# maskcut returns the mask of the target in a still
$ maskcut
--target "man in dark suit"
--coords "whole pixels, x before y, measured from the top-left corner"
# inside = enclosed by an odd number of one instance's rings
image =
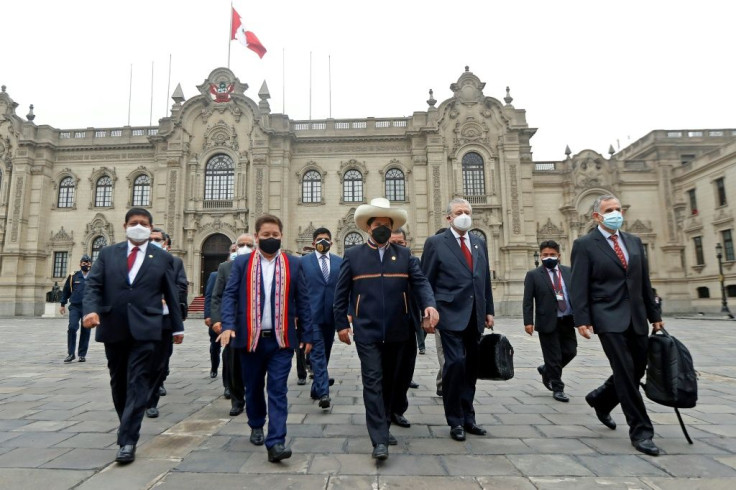
[[[492,328],[494,321],[494,312],[487,247],[484,241],[468,232],[472,226],[472,208],[466,199],[456,198],[448,203],[446,219],[451,226],[443,233],[429,237],[425,243],[422,258],[422,268],[433,289],[440,317],[437,328],[441,333],[441,339],[445,360],[442,377],[442,391],[446,420],[451,429],[450,434],[453,440],[465,441],[466,431],[475,435],[486,435],[486,430],[477,424],[473,405],[477,377],[478,345],[483,328]]]
[[[398,444],[389,431],[394,397],[405,396],[400,387],[402,376],[403,358],[412,347],[417,350],[410,310],[411,301],[410,292],[414,295],[430,325],[434,326],[438,320],[431,289],[421,270],[418,259],[412,256],[407,248],[389,244],[390,232],[403,226],[407,219],[406,210],[391,207],[387,198],[377,198],[356,208],[354,217],[356,225],[371,236],[367,243],[345,251],[335,291],[334,315],[336,328],[341,341],[350,345],[350,326],[347,315],[351,313],[356,347],[360,359],[367,427],[374,448],[371,456],[380,460],[388,459],[388,444]]]
[[[597,334],[614,373],[603,385],[586,395],[586,402],[595,409],[596,415],[603,424],[612,429],[617,427],[610,415],[611,410],[620,403],[630,428],[629,433],[633,446],[639,451],[654,456],[659,455],[659,448],[652,442],[653,426],[648,416],[639,388],[639,383],[645,372],[647,360],[648,335],[647,318],[652,324],[653,332],[661,329],[663,324],[655,303],[650,281],[648,263],[641,240],[636,236],[618,231],[623,222],[621,202],[614,195],[603,195],[593,203],[593,218],[599,225],[586,235],[575,240],[572,250],[572,304],[575,324],[583,337],[590,338],[591,332]]]
[[[216,339],[219,334],[212,329],[213,321],[212,323],[211,304],[212,296],[217,276],[217,271],[212,271],[208,277],[205,288],[204,297],[204,323],[208,328],[208,332],[210,343],[209,354],[210,352],[210,379],[216,378],[220,363],[220,358],[221,348],[220,344]],[[234,243],[231,247],[231,254],[234,247]]]
[[[314,376],[311,391],[311,398],[318,400],[319,408],[326,409],[330,407],[331,400],[329,394],[330,381],[328,370],[328,366],[335,335],[335,326],[333,308],[335,287],[342,258],[329,252],[332,242],[331,233],[327,228],[319,227],[313,233],[313,244],[315,251],[303,257],[301,273],[305,276],[305,281],[309,290],[309,301],[311,309],[311,317],[314,328],[312,335],[312,349],[310,353],[310,362]]]
[[[549,240],[541,243],[539,248],[542,265],[537,268],[527,272],[524,283],[523,316],[526,334],[533,335],[534,329],[538,331],[544,364],[537,368],[545,387],[553,392],[553,399],[567,403],[569,399],[564,392],[564,384],[561,379],[562,370],[576,355],[577,343],[569,295],[571,286],[571,269],[560,264],[560,247],[555,241]]]
[[[175,282],[173,258],[170,254],[149,244],[153,219],[148,209],[132,208],[126,213],[124,227],[128,240],[102,249],[87,279],[83,304],[84,313],[83,326],[87,328],[99,327],[96,332],[96,341],[104,343],[111,379],[112,397],[120,422],[117,435],[120,448],[115,459],[120,463],[129,463],[135,459],[135,451],[146,404],[150,394],[153,362],[157,344],[163,340],[163,298],[167,305],[179,305],[179,297]],[[169,313],[175,344],[183,341],[183,325],[180,307],[171,307]]]
[[[233,339],[233,346],[240,355],[245,392],[246,411],[251,432],[250,442],[256,445],[266,444],[269,462],[278,462],[291,456],[291,449],[285,446],[288,410],[287,381],[297,340],[295,320],[300,318],[305,352],[310,352],[312,326],[307,287],[300,272],[301,265],[300,258],[281,252],[282,222],[277,216],[263,215],[256,220],[255,226],[258,249],[252,253],[239,256],[234,261],[229,279],[223,295],[222,310],[222,332],[219,337],[224,347]],[[268,415],[268,434],[264,441],[263,426]],[[268,391],[268,411],[264,393]]]
[[[69,275],[66,280],[63,287],[60,303],[60,313],[64,314],[66,310],[65,304],[69,301],[69,322],[67,334],[68,348],[68,356],[64,360],[65,363],[71,363],[75,358],[76,336],[81,324],[82,316],[82,306],[85,282],[91,268],[92,259],[85,253],[80,260],[80,270]],[[85,362],[89,343],[90,333],[89,329],[82,328],[80,334],[80,338],[78,350],[79,358],[79,362]]]

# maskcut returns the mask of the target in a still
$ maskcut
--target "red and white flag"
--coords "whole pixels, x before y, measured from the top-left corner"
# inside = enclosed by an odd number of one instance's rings
[[[255,52],[261,59],[267,51],[253,32],[245,30],[240,16],[234,8],[232,8],[231,40],[237,40],[243,45]]]

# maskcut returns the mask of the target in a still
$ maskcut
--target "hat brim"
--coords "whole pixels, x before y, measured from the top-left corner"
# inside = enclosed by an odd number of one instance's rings
[[[393,224],[392,231],[395,231],[404,226],[407,220],[407,213],[404,209],[396,208],[388,208],[379,207],[368,204],[362,204],[355,211],[354,219],[357,227],[370,234],[370,227],[368,224],[368,220],[372,218],[385,217],[391,219]]]

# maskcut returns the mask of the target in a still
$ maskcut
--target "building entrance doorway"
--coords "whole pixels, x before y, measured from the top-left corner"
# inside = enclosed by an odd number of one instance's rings
[[[226,235],[217,233],[209,236],[202,245],[200,289],[199,295],[203,295],[205,291],[207,280],[211,272],[217,271],[219,264],[227,260],[229,253],[229,249],[232,242]]]

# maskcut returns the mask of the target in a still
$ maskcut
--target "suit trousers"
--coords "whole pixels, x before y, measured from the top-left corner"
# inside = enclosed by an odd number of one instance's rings
[[[393,398],[389,417],[392,412],[402,416],[408,408],[408,392],[410,388],[410,384],[413,378],[417,355],[417,345],[414,338],[406,347],[401,359],[401,363],[398,367],[396,377],[397,389],[396,394]]]
[[[111,380],[110,381],[113,401],[120,423],[118,431],[118,445],[125,445],[136,444],[139,438],[140,429],[146,406],[150,393],[151,375],[153,367],[157,341],[138,341],[131,339],[125,341],[105,343],[105,348]]]
[[[462,331],[442,330],[441,339],[445,359],[442,378],[443,400],[446,419],[450,427],[467,425],[476,423],[473,403],[476,389],[478,354],[478,344],[481,336],[474,324],[470,324]],[[474,312],[471,316],[471,322],[475,317]]]
[[[653,437],[653,427],[646,411],[643,399],[639,390],[639,383],[645,372],[647,360],[648,335],[639,335],[634,332],[632,324],[626,331],[621,333],[598,333],[599,339],[613,371],[613,375],[607,379],[602,386],[591,392],[593,407],[608,413],[620,402],[622,410],[629,426],[629,434],[632,441],[636,441]]]
[[[224,387],[230,390],[231,396],[231,408],[244,408],[245,404],[245,396],[244,385],[242,375],[240,356],[229,343],[222,351],[223,366],[222,373],[223,383]]]
[[[442,392],[442,378],[445,360],[443,346],[442,348],[441,335],[439,330],[435,330],[435,342],[437,353],[439,368],[436,378],[436,386],[438,391]]]
[[[541,347],[544,361],[544,372],[546,377],[549,378],[553,391],[564,391],[564,384],[561,379],[562,373],[562,369],[574,359],[577,353],[577,339],[572,315],[562,317],[558,317],[557,322],[556,330],[548,333],[538,332]]]
[[[294,352],[293,348],[281,349],[274,337],[261,337],[259,341],[255,352],[248,352],[244,349],[237,349],[240,354],[242,376],[245,387],[245,407],[248,418],[248,425],[252,428],[263,428],[268,415],[268,429],[265,441],[266,448],[270,448],[277,444],[284,444],[286,439],[288,407],[287,393],[288,389],[287,384]],[[268,398],[268,406],[265,397],[266,391]]]
[[[74,355],[76,344],[76,340],[77,332],[80,328],[82,317],[82,305],[74,305],[70,304],[68,309],[69,315],[69,320],[67,336],[68,344],[68,355]],[[78,352],[78,357],[86,357],[88,349],[91,331],[91,329],[85,328],[81,328]]]
[[[405,341],[393,342],[355,342],[361,365],[361,374],[363,386],[363,398],[366,411],[366,422],[369,436],[373,445],[382,444],[388,444],[391,408],[395,404],[394,399],[405,395],[400,386],[401,378],[400,371],[403,365],[403,357],[407,355],[413,345],[416,350],[415,338],[411,338]]]
[[[210,350],[211,372],[217,373],[220,363],[220,359],[221,347],[220,343],[215,340],[218,336],[212,329],[213,328],[208,328],[208,332],[210,340]]]
[[[173,344],[172,331],[164,330],[162,336],[162,340],[156,343],[153,364],[151,385],[151,389],[146,408],[150,408],[157,407],[160,398],[159,389],[163,384],[168,374],[168,362],[173,352]]]
[[[323,324],[313,329],[312,336],[312,349],[309,354],[310,362],[314,377],[311,389],[311,395],[313,399],[318,399],[329,394],[329,379],[328,366],[335,335],[335,330],[334,325],[327,325]]]

